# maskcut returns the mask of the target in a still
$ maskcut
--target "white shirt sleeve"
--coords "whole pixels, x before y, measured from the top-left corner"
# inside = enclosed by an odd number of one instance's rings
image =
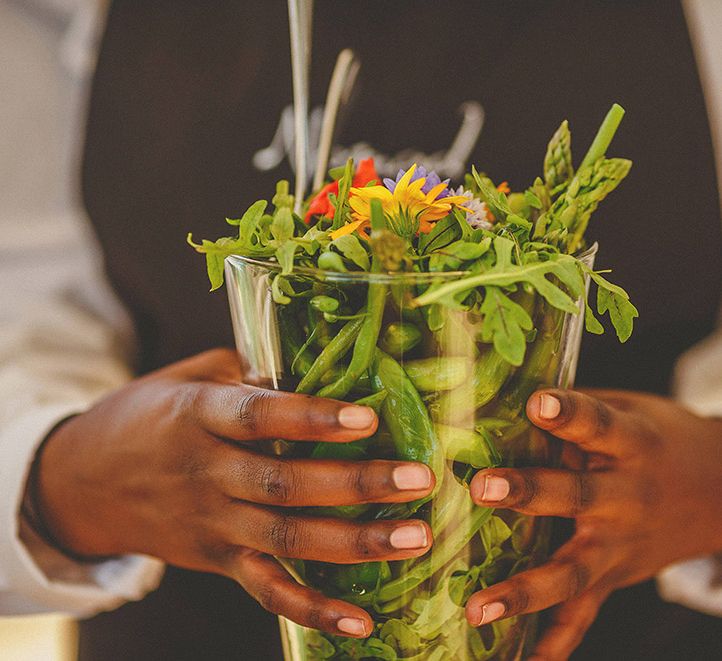
[[[722,416],[722,329],[691,349],[679,360],[675,375],[675,392],[677,397],[687,408],[702,416]],[[722,616],[722,556],[693,559],[666,567],[657,577],[658,588],[662,598],[717,616]],[[722,525],[722,507],[720,513],[720,525]]]
[[[128,600],[139,599],[158,585],[164,567],[160,561],[150,558],[131,556],[95,563],[76,562],[44,542],[19,515],[27,474],[38,445],[57,422],[72,414],[83,412],[105,394],[131,379],[127,357],[132,333],[123,312],[104,283],[92,241],[83,230],[82,220],[71,215],[53,219],[51,233],[37,232],[50,224],[44,221],[30,223],[0,221],[0,283],[0,494],[0,614],[13,614],[58,610],[82,616],[117,607]]]
[[[722,196],[722,68],[718,65],[722,58],[722,4],[717,0],[684,0],[683,4],[702,80],[716,156],[720,193]],[[702,416],[722,416],[722,325],[717,332],[691,349],[679,360],[675,375],[675,392],[678,399],[691,410]],[[658,589],[663,598],[722,618],[722,556],[693,559],[667,567],[657,577]],[[722,507],[719,518],[722,526]]]

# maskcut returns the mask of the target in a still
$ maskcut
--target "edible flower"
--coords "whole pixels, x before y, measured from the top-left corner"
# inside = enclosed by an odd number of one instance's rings
[[[449,215],[454,206],[460,206],[468,201],[466,197],[449,195],[446,182],[439,182],[429,188],[426,177],[414,177],[417,167],[415,163],[396,181],[392,181],[393,191],[387,186],[374,185],[361,188],[355,187],[350,190],[349,203],[355,221],[348,225],[356,225],[352,230],[370,222],[370,200],[379,199],[390,227],[397,235],[410,239],[418,232],[427,233],[432,229],[433,223]]]
[[[308,210],[305,216],[305,220],[306,224],[310,224],[313,216],[323,216],[333,219],[335,211],[335,208],[331,202],[329,194],[338,195],[339,189],[339,181],[337,180],[324,186],[310,202]],[[376,171],[373,159],[371,157],[360,161],[353,178],[353,186],[358,187],[363,187],[374,181],[379,181],[380,178]]]
[[[460,196],[466,198],[463,209],[466,213],[466,221],[472,228],[476,229],[480,228],[490,230],[493,228],[494,217],[487,207],[486,203],[474,196],[472,192],[461,186],[456,189],[451,191],[454,196]]]
[[[420,178],[425,178],[425,183],[421,186],[422,193],[429,193],[435,187],[442,182],[438,174],[434,171],[428,172],[424,166],[418,166],[413,173],[410,181],[413,182]],[[388,178],[383,179],[384,185],[393,193],[396,186],[406,173],[404,169],[399,169],[395,180]],[[450,195],[448,187],[450,179],[442,181],[446,186],[436,198],[439,199]]]

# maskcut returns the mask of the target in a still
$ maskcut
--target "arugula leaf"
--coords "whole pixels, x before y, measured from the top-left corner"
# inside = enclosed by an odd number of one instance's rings
[[[332,245],[338,249],[345,257],[365,271],[370,270],[370,258],[357,236],[353,234],[347,234],[332,241]]]
[[[397,661],[399,657],[392,647],[388,645],[376,638],[370,638],[366,639],[348,639],[344,640],[338,644],[338,649],[347,655],[351,659],[363,660],[364,659],[377,659],[383,661]]]
[[[483,315],[482,338],[485,342],[493,341],[494,349],[511,365],[518,366],[522,364],[526,348],[526,331],[530,331],[534,326],[531,318],[524,308],[503,294],[499,288],[491,286],[485,289],[486,293],[479,312]]]
[[[271,235],[279,242],[284,242],[293,237],[294,233],[294,223],[292,213],[290,209],[284,207],[278,210],[274,216],[270,227]]]
[[[588,302],[585,302],[585,327],[588,332],[595,334],[600,335],[604,333],[604,328],[594,314]]]
[[[572,299],[555,284],[546,278],[547,275],[555,275],[568,278],[568,266],[563,262],[576,261],[571,255],[551,255],[547,261],[520,265],[512,263],[511,254],[515,243],[503,237],[497,236],[492,240],[498,261],[491,269],[479,274],[459,279],[428,290],[413,301],[415,305],[422,306],[441,301],[448,302],[451,296],[481,286],[510,286],[525,282],[529,283],[551,306],[572,314],[578,314],[578,308]]]
[[[265,211],[268,204],[266,200],[258,200],[249,207],[240,219],[232,219],[226,218],[226,222],[230,225],[234,226],[238,226],[242,224],[251,224],[255,225]]]
[[[480,193],[480,196],[492,213],[498,222],[505,222],[512,211],[507,198],[505,194],[492,187],[488,181],[482,178],[474,166],[472,166],[472,175]]]
[[[282,269],[282,274],[286,275],[292,272],[294,264],[294,257],[296,250],[299,246],[296,242],[289,240],[283,243],[276,249],[275,254],[276,258]]]
[[[598,286],[597,297],[597,309],[600,314],[608,313],[620,342],[625,343],[633,333],[633,320],[639,316],[638,309],[630,302],[628,293],[620,287],[609,282],[598,273],[590,270],[589,275]]]
[[[457,270],[461,265],[465,261],[477,260],[489,250],[491,246],[491,239],[487,238],[478,243],[474,243],[462,240],[456,241],[441,249],[435,250],[431,255],[429,262],[429,271],[435,272],[449,270]]]

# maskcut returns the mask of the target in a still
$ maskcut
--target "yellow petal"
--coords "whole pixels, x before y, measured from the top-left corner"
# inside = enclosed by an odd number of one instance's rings
[[[330,233],[331,240],[335,240],[351,233],[360,227],[363,223],[367,222],[364,218],[359,220],[353,221],[334,231]]]
[[[435,201],[438,196],[446,187],[446,183],[442,182],[436,186],[431,189],[426,195],[429,201]],[[445,200],[449,198],[443,198]]]
[[[407,171],[402,177],[396,185],[394,191],[394,197],[400,198],[405,195],[410,181],[412,176],[416,169],[417,165],[414,163]]]

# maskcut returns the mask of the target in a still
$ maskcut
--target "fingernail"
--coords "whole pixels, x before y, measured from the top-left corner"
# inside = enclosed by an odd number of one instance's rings
[[[559,414],[561,410],[561,404],[558,398],[548,394],[542,394],[540,397],[540,405],[539,416],[540,418],[550,420],[556,418]]]
[[[431,472],[426,466],[420,465],[405,465],[397,467],[393,470],[392,477],[395,487],[400,490],[423,490],[428,489],[431,485]]]
[[[397,549],[415,549],[427,547],[428,541],[427,533],[425,527],[420,525],[407,525],[395,529],[390,535],[389,540],[392,546]]]
[[[481,625],[487,624],[496,620],[503,616],[506,610],[506,608],[502,602],[493,602],[482,607],[482,614],[480,624]]]
[[[361,406],[348,406],[341,409],[338,414],[338,421],[340,425],[348,429],[352,429],[357,430],[369,428],[373,424],[375,417],[375,413],[372,408]]]
[[[497,502],[502,500],[508,496],[510,489],[510,484],[506,479],[496,476],[489,475],[485,477],[484,487],[482,495],[482,500],[486,502]]]
[[[363,636],[367,635],[366,630],[366,624],[362,619],[345,617],[338,620],[336,625],[339,631],[350,635],[359,636]]]

